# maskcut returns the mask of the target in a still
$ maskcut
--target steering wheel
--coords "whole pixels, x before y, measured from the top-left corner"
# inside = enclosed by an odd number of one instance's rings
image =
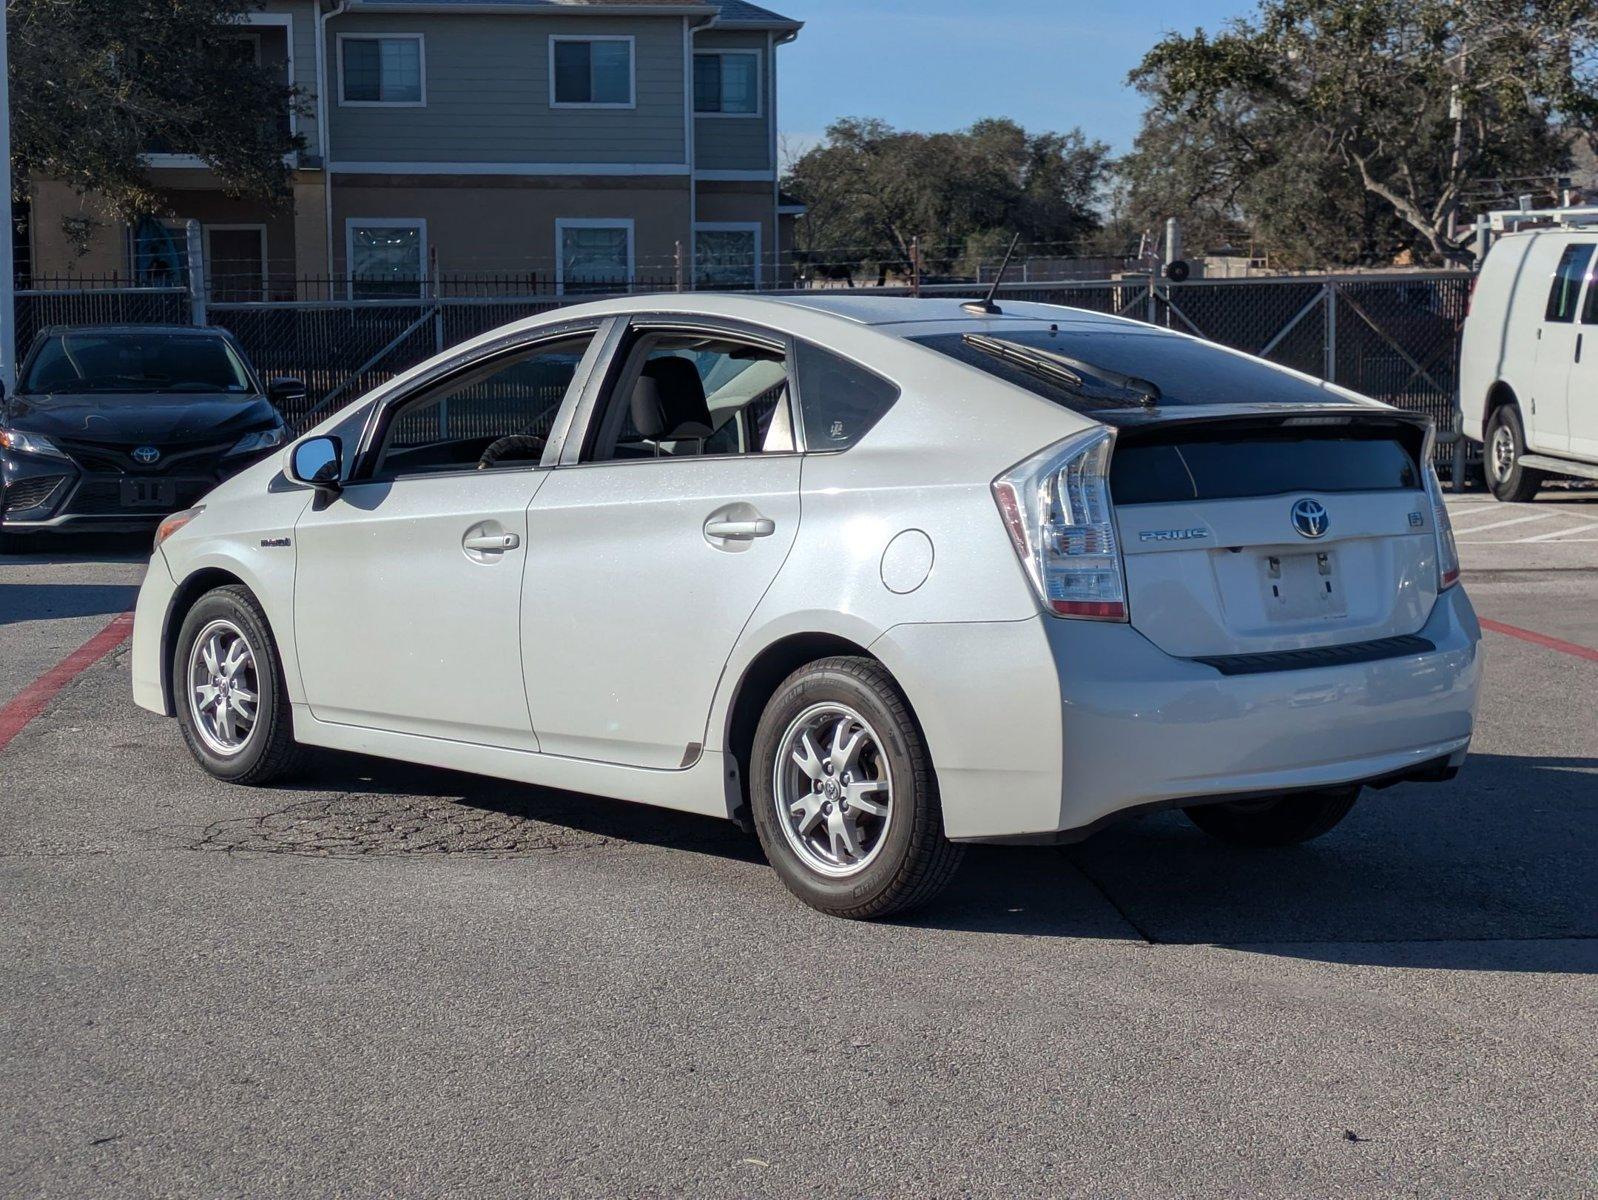
[[[536,461],[541,458],[547,439],[537,435],[516,434],[502,437],[490,444],[483,452],[475,469],[482,470],[494,467],[502,460],[519,461]]]

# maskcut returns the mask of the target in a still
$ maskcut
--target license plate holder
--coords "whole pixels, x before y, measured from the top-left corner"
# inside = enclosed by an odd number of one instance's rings
[[[169,510],[176,506],[176,484],[170,480],[146,478],[131,478],[121,480],[121,505],[127,508],[164,508]]]
[[[1270,620],[1286,622],[1346,617],[1349,610],[1334,549],[1320,551],[1261,555],[1259,562],[1265,611]]]

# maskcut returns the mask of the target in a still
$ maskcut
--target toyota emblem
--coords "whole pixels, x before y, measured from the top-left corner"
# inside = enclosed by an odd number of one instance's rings
[[[1309,539],[1318,539],[1324,535],[1329,525],[1329,516],[1323,505],[1315,499],[1305,498],[1296,502],[1291,508],[1291,520],[1294,528],[1302,536]]]

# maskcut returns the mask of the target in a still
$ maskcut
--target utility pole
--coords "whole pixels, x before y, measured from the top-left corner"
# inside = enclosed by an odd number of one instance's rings
[[[7,46],[7,16],[5,0],[0,0],[0,155],[6,166],[4,185],[0,190],[0,228],[3,232],[3,263],[0,267],[0,382],[9,394],[15,383],[16,357],[14,225],[13,221],[9,85],[9,64]]]

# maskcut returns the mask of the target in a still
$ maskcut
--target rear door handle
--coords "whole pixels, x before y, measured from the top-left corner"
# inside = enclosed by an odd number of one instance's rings
[[[483,533],[466,536],[462,543],[464,549],[487,553],[503,552],[517,548],[521,541],[516,533],[500,533],[494,534]]]
[[[708,521],[704,527],[705,534],[710,537],[734,539],[747,539],[770,536],[775,532],[775,524],[773,520],[764,517],[750,520],[735,520],[717,519]]]

